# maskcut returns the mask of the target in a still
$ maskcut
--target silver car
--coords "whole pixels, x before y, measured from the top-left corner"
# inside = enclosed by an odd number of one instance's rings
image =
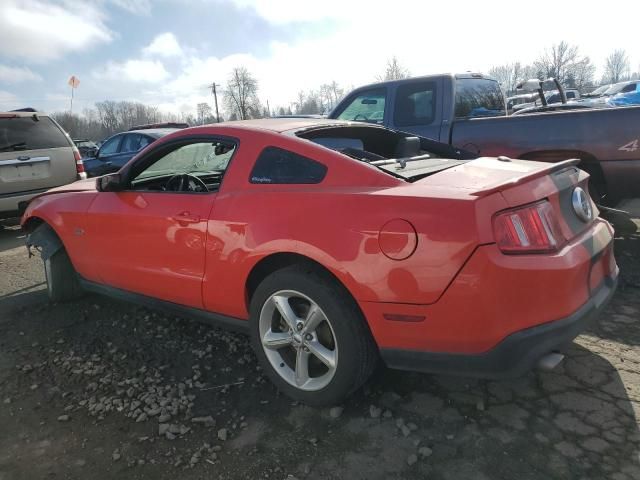
[[[33,111],[14,111],[10,112],[0,112],[0,219],[20,216],[22,209],[32,197],[51,188],[67,184],[86,177],[79,152],[69,137],[57,123],[47,115]]]

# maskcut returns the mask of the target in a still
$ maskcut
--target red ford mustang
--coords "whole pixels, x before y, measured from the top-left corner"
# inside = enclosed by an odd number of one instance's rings
[[[612,227],[601,219],[586,191],[588,175],[576,167],[577,161],[549,164],[503,158],[465,159],[465,153],[431,141],[371,125],[316,119],[272,119],[205,126],[178,131],[148,146],[117,173],[51,190],[31,201],[23,217],[29,247],[36,246],[42,253],[50,298],[55,301],[68,300],[85,291],[105,293],[248,330],[259,360],[276,385],[293,398],[315,405],[334,404],[364,383],[380,357],[392,368],[493,377],[517,376],[544,359],[549,367],[562,357],[556,353],[566,346],[603,307],[615,291],[618,271],[612,251]]]

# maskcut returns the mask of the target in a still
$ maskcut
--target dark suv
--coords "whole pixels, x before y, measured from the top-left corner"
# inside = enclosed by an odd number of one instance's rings
[[[97,152],[95,157],[83,159],[84,167],[89,177],[94,177],[117,171],[141,150],[158,139],[179,129],[188,127],[188,124],[178,123],[165,123],[163,124],[157,124],[137,126],[126,132],[116,134],[104,141]]]

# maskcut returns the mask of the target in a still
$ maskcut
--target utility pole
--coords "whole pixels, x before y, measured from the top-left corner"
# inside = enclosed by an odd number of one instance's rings
[[[219,115],[216,86],[221,86],[214,83],[216,82],[211,82],[213,83],[207,87],[211,89],[211,92],[214,98],[215,107],[216,115],[216,120],[218,124],[220,122]]]

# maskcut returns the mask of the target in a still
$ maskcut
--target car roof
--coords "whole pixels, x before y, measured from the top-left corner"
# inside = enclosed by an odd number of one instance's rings
[[[141,134],[146,135],[157,138],[161,137],[182,129],[180,128],[158,128],[156,129],[150,129],[132,130],[118,133],[117,135],[122,135],[130,133]]]
[[[377,82],[361,86],[351,91],[348,95],[351,95],[351,93],[370,88],[381,87],[415,81],[426,81],[438,79],[444,77],[450,77],[456,79],[481,79],[493,81],[497,81],[490,76],[478,73],[466,72],[464,73],[446,73],[426,75],[386,81]]]

